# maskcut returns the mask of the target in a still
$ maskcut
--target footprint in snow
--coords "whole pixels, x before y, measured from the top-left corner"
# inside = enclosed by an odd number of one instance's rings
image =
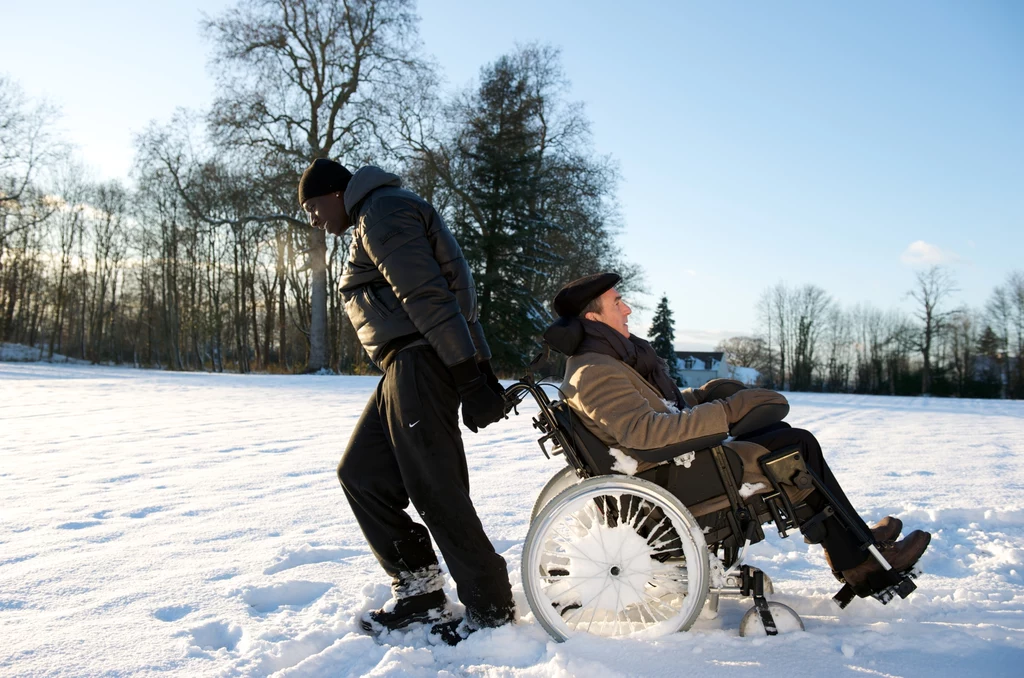
[[[364,551],[341,548],[315,548],[306,543],[300,548],[282,555],[279,560],[264,570],[264,575],[270,575],[304,565],[338,560],[364,554]]]
[[[306,606],[318,599],[331,588],[334,584],[323,582],[299,581],[288,581],[264,587],[246,587],[236,592],[241,598],[246,603],[257,613],[266,613],[274,611],[283,606]]]
[[[178,635],[190,635],[190,655],[196,655],[196,650],[203,651],[216,651],[222,649],[229,651],[234,651],[242,637],[244,631],[240,625],[221,621],[213,621]]]
[[[126,514],[128,517],[137,519],[146,517],[151,514],[165,510],[163,506],[153,506],[140,509]]]
[[[95,520],[90,521],[73,521],[57,525],[57,529],[77,530],[95,526],[101,524],[101,521]]]
[[[134,480],[140,478],[140,474],[129,474],[125,475],[108,478],[100,482],[107,483],[117,483]]]
[[[222,581],[230,579],[238,576],[239,572],[235,571],[226,571],[210,576],[207,581]]]
[[[187,605],[178,605],[176,606],[168,606],[157,609],[153,612],[153,616],[160,621],[169,622],[177,621],[191,613],[194,609]]]

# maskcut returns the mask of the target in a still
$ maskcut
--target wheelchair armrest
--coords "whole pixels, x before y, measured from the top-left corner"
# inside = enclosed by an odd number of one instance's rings
[[[788,415],[790,409],[787,402],[780,403],[766,403],[753,408],[731,426],[730,433],[737,438],[744,436],[781,421]]]
[[[690,452],[694,452],[712,447],[724,441],[728,436],[724,433],[692,439],[660,448],[645,450],[623,449],[629,454],[645,462],[660,463]]]

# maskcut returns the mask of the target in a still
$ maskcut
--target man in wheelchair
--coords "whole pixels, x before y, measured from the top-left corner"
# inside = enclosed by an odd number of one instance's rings
[[[798,527],[809,542],[822,544],[834,575],[852,591],[846,597],[874,595],[886,603],[879,593],[895,589],[899,579],[912,570],[930,542],[931,534],[918,530],[897,541],[903,527],[900,520],[890,516],[869,528],[859,517],[823,457],[819,443],[809,431],[791,427],[782,421],[790,408],[783,395],[767,389],[748,389],[737,381],[718,379],[695,389],[678,390],[650,343],[631,335],[627,323],[631,310],[615,289],[620,276],[604,272],[568,283],[556,296],[552,305],[560,318],[544,333],[546,342],[569,357],[562,388],[566,401],[590,434],[608,447],[615,460],[614,471],[658,477],[658,483],[677,493],[697,516],[703,516],[709,544],[720,527],[713,521],[731,519],[728,511],[714,509],[737,504],[737,497],[707,497],[697,485],[709,481],[688,470],[693,452],[672,458],[656,453],[681,445],[698,450],[712,448],[720,453],[723,440],[742,458],[744,470],[739,494],[745,499],[756,494],[772,495],[776,473],[760,463],[771,458],[774,469],[799,469],[786,479],[795,481],[764,511],[781,529],[786,525]],[[780,519],[778,506],[785,505],[793,515]],[[794,459],[803,460],[799,466],[784,466]],[[718,470],[729,469],[723,455]],[[691,492],[684,489],[687,482],[695,484]],[[697,499],[696,506],[682,495]],[[757,472],[760,467],[773,479]]]

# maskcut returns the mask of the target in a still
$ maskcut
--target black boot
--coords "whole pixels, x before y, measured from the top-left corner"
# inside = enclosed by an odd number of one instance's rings
[[[442,641],[451,646],[456,645],[477,630],[464,618],[460,618],[436,624],[432,626],[430,634],[439,637]]]
[[[452,646],[456,645],[480,628],[494,628],[515,622],[514,606],[503,605],[490,606],[484,610],[471,611],[468,607],[466,617],[435,624],[431,629],[430,634],[437,636],[447,644]]]
[[[391,631],[407,627],[412,624],[439,620],[443,619],[447,603],[446,597],[442,589],[430,592],[401,598],[397,600],[391,609],[386,605],[380,609],[368,612],[360,621],[362,628],[368,632],[376,635],[385,631]]]

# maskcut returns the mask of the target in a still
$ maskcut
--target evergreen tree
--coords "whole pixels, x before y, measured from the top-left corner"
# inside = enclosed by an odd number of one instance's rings
[[[671,310],[668,304],[667,296],[663,295],[658,305],[652,322],[650,342],[659,356],[666,360],[668,364],[669,374],[676,383],[681,385],[681,377],[678,367],[678,362],[674,347],[674,322]]]
[[[474,267],[480,297],[481,319],[487,331],[495,362],[502,365],[515,364],[534,350],[529,341],[544,329],[544,302],[533,294],[533,280],[547,261],[558,257],[546,247],[545,225],[532,208],[540,189],[537,167],[541,159],[539,133],[534,117],[539,104],[529,85],[528,75],[519,70],[512,59],[504,56],[486,70],[477,95],[475,110],[463,140],[463,151],[468,161],[467,190],[476,209],[476,222],[468,229],[465,223],[456,223],[468,261],[478,264]]]
[[[411,121],[399,133],[412,153],[407,174],[412,188],[431,199],[457,237],[475,278],[482,322],[493,354],[492,364],[501,371],[517,371],[528,364],[539,348],[538,339],[551,319],[550,302],[560,287],[570,280],[602,270],[615,270],[624,276],[624,289],[636,288],[639,269],[621,261],[613,236],[619,219],[613,197],[617,173],[610,159],[594,155],[590,142],[589,125],[580,105],[563,100],[566,85],[555,48],[531,45],[501,57],[481,70],[479,85],[444,108],[449,126],[432,138],[417,136],[425,126]]]
[[[1005,354],[1002,350],[1003,343],[991,326],[987,325],[978,339],[977,346],[977,353],[985,358],[980,375],[983,380],[990,383],[1000,384],[1002,380],[1003,368],[1003,362],[1005,358]]]

